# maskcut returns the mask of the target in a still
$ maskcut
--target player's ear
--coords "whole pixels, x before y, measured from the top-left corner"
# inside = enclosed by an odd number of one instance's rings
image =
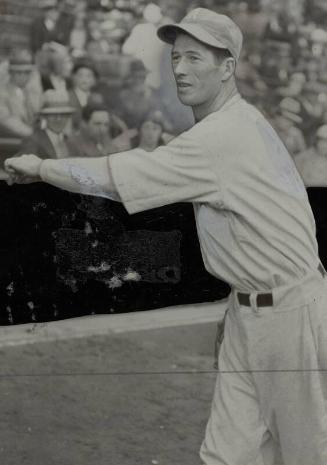
[[[222,77],[222,81],[226,81],[227,80],[232,76],[233,76],[235,72],[236,64],[235,60],[233,57],[229,57],[225,59],[222,65],[224,68],[224,72]]]

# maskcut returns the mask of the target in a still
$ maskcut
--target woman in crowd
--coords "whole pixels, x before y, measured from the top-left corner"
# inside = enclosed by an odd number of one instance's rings
[[[152,151],[160,145],[163,145],[169,142],[174,136],[169,133],[172,129],[168,122],[164,118],[160,111],[155,111],[147,116],[141,125],[139,131],[138,138],[138,142],[136,145],[146,151]]]

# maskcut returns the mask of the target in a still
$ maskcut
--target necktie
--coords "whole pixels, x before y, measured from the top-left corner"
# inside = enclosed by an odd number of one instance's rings
[[[65,158],[69,157],[69,153],[67,145],[65,141],[65,138],[63,134],[60,134],[58,137],[56,147],[56,152],[57,158]]]

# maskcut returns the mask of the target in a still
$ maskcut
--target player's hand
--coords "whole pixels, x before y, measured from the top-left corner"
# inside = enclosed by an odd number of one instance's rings
[[[34,155],[23,155],[19,157],[14,157],[7,159],[4,163],[4,167],[6,172],[9,176],[7,183],[11,185],[15,183],[22,184],[26,184],[41,181],[40,174],[40,166],[43,160]]]

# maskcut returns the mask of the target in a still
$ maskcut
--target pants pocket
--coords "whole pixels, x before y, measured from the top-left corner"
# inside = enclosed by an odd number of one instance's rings
[[[214,349],[214,369],[218,370],[219,368],[219,355],[221,346],[224,338],[225,322],[228,309],[225,312],[223,319],[217,323],[216,335]]]

